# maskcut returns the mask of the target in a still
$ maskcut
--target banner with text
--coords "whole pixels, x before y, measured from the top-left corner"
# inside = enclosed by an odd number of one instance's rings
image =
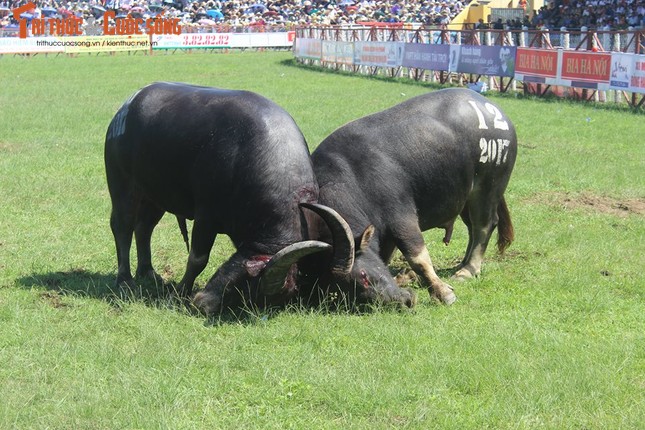
[[[152,39],[154,43],[153,50],[172,49],[181,49],[220,48],[231,48],[231,33],[186,33],[178,35],[171,34],[165,35],[153,35]]]
[[[645,93],[645,55],[613,52],[565,51],[561,49],[553,50],[522,48],[517,48],[517,55],[515,79],[527,82],[561,86],[605,90],[620,90],[641,93]]]
[[[354,64],[361,66],[392,67],[396,67],[401,66],[403,57],[403,48],[404,44],[401,42],[374,42],[358,41],[354,43]]]
[[[489,46],[467,45],[450,45],[450,50],[448,71],[460,73],[466,73],[482,75],[506,77],[513,77],[515,72],[516,47],[510,46]]]
[[[401,64],[405,67],[439,71],[448,71],[450,49],[450,45],[444,44],[432,44],[404,43],[404,56]]]
[[[645,55],[640,55],[624,53],[614,53],[612,57],[610,84],[611,89],[642,93],[645,93]]]
[[[295,43],[294,49],[294,53],[296,57],[305,58],[315,60],[320,60],[322,56],[322,41],[318,39],[308,38],[296,38]]]
[[[555,50],[524,48],[518,47],[516,52],[515,73],[515,78],[528,82],[555,84],[558,75],[559,65],[559,51]]]
[[[231,48],[289,48],[293,47],[295,36],[295,31],[290,31],[288,32],[269,32],[247,33],[232,33]]]
[[[53,36],[43,37],[15,38],[17,37],[5,38],[0,37],[0,54],[25,54],[48,53],[86,53],[105,52],[128,51],[148,51],[150,48],[150,37],[146,35],[135,35],[133,36],[76,36],[54,37]]]
[[[349,42],[322,41],[322,61],[348,65],[352,65],[354,57],[354,43]]]
[[[560,85],[583,88],[600,89],[608,88],[610,77],[611,53],[604,53],[581,51],[562,51],[562,57],[560,63]]]
[[[133,35],[131,36],[70,36],[58,39],[65,43],[65,53],[83,53],[106,52],[129,51],[150,51],[150,37],[147,35]]]
[[[64,53],[64,46],[58,44],[59,38],[51,37],[32,37],[28,38],[8,37],[0,37],[0,54],[25,54],[48,53]]]
[[[234,48],[258,48],[262,47],[271,48],[277,48],[282,47],[287,48],[292,47],[295,36],[295,32],[266,32],[262,33],[186,33],[179,35],[153,35],[152,39],[154,50],[170,49],[201,49]]]

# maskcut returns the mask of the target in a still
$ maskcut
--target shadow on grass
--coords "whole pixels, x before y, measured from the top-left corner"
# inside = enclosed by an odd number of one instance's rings
[[[74,269],[69,271],[63,271],[25,276],[17,280],[19,285],[25,288],[41,288],[62,293],[97,299],[106,300],[113,298],[116,292],[114,287],[116,276],[93,272],[91,272],[81,269]]]
[[[62,271],[31,275],[18,278],[18,285],[26,289],[42,289],[46,292],[53,293],[62,296],[72,296],[99,300],[107,303],[114,308],[120,310],[125,304],[136,302],[142,303],[149,307],[172,310],[195,316],[203,317],[195,309],[191,307],[188,301],[180,298],[175,294],[174,283],[158,283],[151,279],[136,280],[136,287],[115,287],[116,276],[87,271],[82,269],[74,269],[69,271]],[[51,296],[45,294],[46,298]]]
[[[172,311],[203,319],[205,326],[215,326],[233,324],[251,325],[263,324],[284,312],[308,313],[313,312],[332,314],[350,313],[355,314],[373,312],[378,306],[366,306],[358,308],[347,303],[340,306],[322,301],[314,306],[297,300],[281,306],[269,307],[259,307],[244,305],[232,309],[230,308],[215,316],[206,318],[194,308],[189,300],[181,298],[174,294],[174,284],[168,283],[160,284],[151,279],[136,280],[137,288],[115,287],[116,276],[79,269],[67,270],[26,276],[16,279],[21,288],[44,290],[40,296],[56,308],[67,307],[60,297],[70,296],[93,299],[105,302],[117,311],[121,311],[126,304],[136,302],[154,308]]]

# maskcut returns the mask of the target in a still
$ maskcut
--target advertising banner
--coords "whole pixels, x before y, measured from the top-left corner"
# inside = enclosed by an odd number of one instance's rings
[[[153,35],[153,50],[170,49],[175,49],[226,48],[231,46],[231,33],[186,33],[179,35],[170,34],[168,35]]]
[[[137,35],[129,36],[125,35],[123,36],[74,36],[64,37],[59,39],[64,45],[65,53],[83,53],[106,52],[129,51],[148,51],[150,48],[150,36],[146,35]]]
[[[556,49],[527,48],[510,46],[498,46],[357,41],[353,42],[324,41],[315,39],[297,39],[294,54],[298,57],[322,59],[330,63],[361,65],[375,67],[395,67],[400,66],[438,71],[444,71],[503,77],[512,77],[523,82],[601,90],[622,90],[637,93],[645,93],[645,55]],[[353,63],[349,60],[353,55]]]
[[[322,56],[322,41],[317,39],[309,38],[296,38],[295,43],[295,56],[302,58],[307,58],[311,59],[320,60]]]
[[[403,53],[403,48],[404,44],[400,42],[368,42],[358,41],[354,43],[354,64],[357,65],[383,67],[397,67],[402,65]]]
[[[432,44],[404,43],[404,54],[402,64],[405,67],[416,68],[439,71],[448,71],[449,61],[450,45],[442,44]]]
[[[454,72],[493,76],[508,77],[513,77],[515,72],[515,67],[516,47],[508,46],[491,46],[469,45],[450,45],[449,64],[449,71]]]
[[[43,53],[63,53],[64,49],[63,45],[58,43],[60,38],[52,37],[32,37],[28,38],[8,37],[0,37],[0,54],[20,54]]]
[[[533,82],[544,83],[550,80],[556,80],[558,73],[558,60],[559,52],[556,50],[551,50],[527,48],[521,48],[516,48],[515,78],[521,80],[528,82]]]
[[[612,54],[610,78],[610,88],[617,90],[628,90],[633,72],[634,63],[634,54],[616,53]]]
[[[628,91],[632,92],[645,93],[645,56],[628,53],[612,53],[610,80],[610,89]]]
[[[293,46],[293,41],[295,37],[295,32],[263,32],[259,33],[187,33],[179,35],[153,35],[153,50],[176,49],[195,49],[240,48],[281,47],[288,48]]]
[[[293,46],[293,42],[295,38],[295,32],[291,31],[292,32],[269,32],[247,33],[235,33],[231,34],[230,47],[235,48],[277,48],[281,47],[288,48]]]
[[[598,84],[609,84],[610,79],[611,61],[611,54],[581,51],[563,51],[562,54],[560,79],[571,81],[561,83],[573,87],[592,88],[598,88]]]
[[[352,65],[354,58],[354,45],[352,42],[332,41],[323,41],[322,46],[322,60],[326,62],[330,62],[339,64]]]
[[[630,84],[629,89],[634,92],[645,93],[645,55],[634,55],[633,64],[633,69],[632,76],[630,80]]]

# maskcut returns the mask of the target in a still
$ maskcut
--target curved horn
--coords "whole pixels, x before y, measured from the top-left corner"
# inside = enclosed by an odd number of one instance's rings
[[[267,295],[273,295],[278,293],[283,289],[287,275],[292,265],[305,256],[331,249],[331,245],[324,242],[311,240],[312,241],[304,241],[295,243],[284,248],[274,255],[265,267],[260,283],[263,293]]]
[[[312,203],[300,203],[300,206],[304,207],[313,211],[321,217],[330,229],[332,235],[334,252],[332,263],[332,270],[334,273],[347,274],[351,271],[354,263],[354,240],[352,232],[346,221],[334,210],[324,205]]]

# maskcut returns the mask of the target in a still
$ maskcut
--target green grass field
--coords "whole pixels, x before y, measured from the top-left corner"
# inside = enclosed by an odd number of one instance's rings
[[[420,302],[412,312],[381,309],[362,314],[295,309],[270,314],[252,313],[243,319],[212,322],[140,293],[124,301],[111,294],[116,272],[116,256],[108,221],[110,206],[103,166],[103,140],[109,120],[129,94],[152,81],[167,80],[256,91],[280,104],[295,117],[312,149],[339,125],[433,89],[419,84],[328,73],[296,66],[289,52],[236,52],[144,56],[0,57],[0,428],[107,429],[285,429],[390,429],[642,429],[645,425],[645,151],[643,140],[644,114],[612,107],[489,94],[516,123],[520,147],[515,170],[506,194],[516,230],[516,241],[503,257],[490,249],[480,279],[454,285],[459,299],[451,308],[433,304],[424,290],[418,289]],[[181,279],[187,255],[173,216],[165,216],[153,236],[153,263],[170,280]],[[441,243],[442,231],[427,232],[427,246],[440,275],[446,276],[465,251],[467,230],[459,223],[448,248]],[[232,251],[230,243],[219,238],[207,269],[197,281],[202,286]]]

